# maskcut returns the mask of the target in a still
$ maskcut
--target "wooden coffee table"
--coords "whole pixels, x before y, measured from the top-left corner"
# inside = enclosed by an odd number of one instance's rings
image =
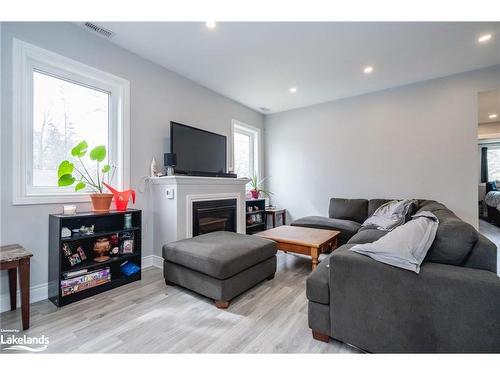
[[[318,258],[321,253],[330,250],[334,250],[337,246],[337,240],[340,233],[339,231],[309,228],[283,225],[278,227],[254,234],[262,237],[275,241],[279,250],[286,252],[291,252],[311,256],[312,260],[312,270],[316,269],[318,262]]]

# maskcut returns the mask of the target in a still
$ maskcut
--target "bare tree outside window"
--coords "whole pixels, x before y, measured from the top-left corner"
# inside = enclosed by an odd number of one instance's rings
[[[87,140],[89,147],[100,145],[108,146],[109,108],[109,93],[54,77],[50,75],[35,71],[33,75],[33,168],[32,185],[38,187],[57,187],[57,168],[60,161],[66,159],[69,155],[72,147],[82,140]]]
[[[251,168],[251,138],[247,135],[235,131],[234,136],[234,170],[238,177],[252,177]]]

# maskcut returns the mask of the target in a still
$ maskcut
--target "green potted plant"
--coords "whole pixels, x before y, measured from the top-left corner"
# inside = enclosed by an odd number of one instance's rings
[[[258,199],[261,192],[269,197],[272,193],[262,188],[262,183],[269,177],[266,177],[260,180],[258,178],[255,174],[250,180],[249,184],[250,184],[251,188],[250,192],[253,199]]]
[[[73,163],[68,160],[64,160],[59,164],[58,171],[58,186],[65,187],[75,184],[75,191],[79,191],[88,187],[95,192],[90,195],[94,212],[108,212],[113,198],[113,194],[104,192],[104,184],[106,176],[108,184],[112,179],[116,168],[108,164],[100,165],[105,159],[107,153],[105,145],[97,146],[88,152],[88,156],[91,162],[95,162],[95,169],[92,169],[90,174],[89,169],[81,159],[87,155],[88,146],[87,141],[82,141],[75,146],[71,151],[71,155],[79,161],[78,167]]]

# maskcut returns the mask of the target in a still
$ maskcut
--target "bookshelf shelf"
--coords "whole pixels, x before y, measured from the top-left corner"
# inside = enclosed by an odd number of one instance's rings
[[[245,204],[246,212],[246,234],[252,234],[261,231],[265,230],[267,225],[267,216],[265,212],[265,199],[251,199],[246,201],[246,206]]]
[[[73,215],[49,215],[49,298],[56,306],[60,307],[103,292],[141,279],[141,249],[142,231],[141,227],[142,211],[132,209],[125,211],[112,211],[106,214],[84,213]],[[94,261],[98,254],[94,254],[94,245],[100,240],[104,240],[108,248],[118,248],[118,254],[111,254],[107,249],[103,255],[110,257],[102,262]],[[63,227],[70,230],[77,229],[83,226],[88,227],[94,225],[94,233],[88,234],[74,234],[70,237],[61,237]],[[128,276],[123,270],[121,266],[128,262],[137,266],[139,271]],[[131,215],[132,226],[125,228],[125,214]],[[129,253],[125,244],[132,247]],[[75,254],[79,254],[76,258],[79,262],[75,262]]]

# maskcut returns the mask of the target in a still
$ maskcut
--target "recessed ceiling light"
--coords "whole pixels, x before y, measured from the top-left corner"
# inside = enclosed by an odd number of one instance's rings
[[[292,87],[288,90],[292,93],[296,93],[297,92],[297,88],[296,87]]]
[[[494,113],[488,115],[489,119],[496,119],[498,116],[498,114]]]
[[[484,43],[492,39],[492,34],[491,34],[487,33],[489,34],[484,34],[480,36],[479,37],[477,41],[480,43]]]
[[[214,21],[208,21],[205,23],[207,28],[212,29],[216,28],[216,22]]]
[[[365,74],[369,74],[373,72],[374,68],[371,66],[366,66],[365,68],[364,66],[363,73]]]

